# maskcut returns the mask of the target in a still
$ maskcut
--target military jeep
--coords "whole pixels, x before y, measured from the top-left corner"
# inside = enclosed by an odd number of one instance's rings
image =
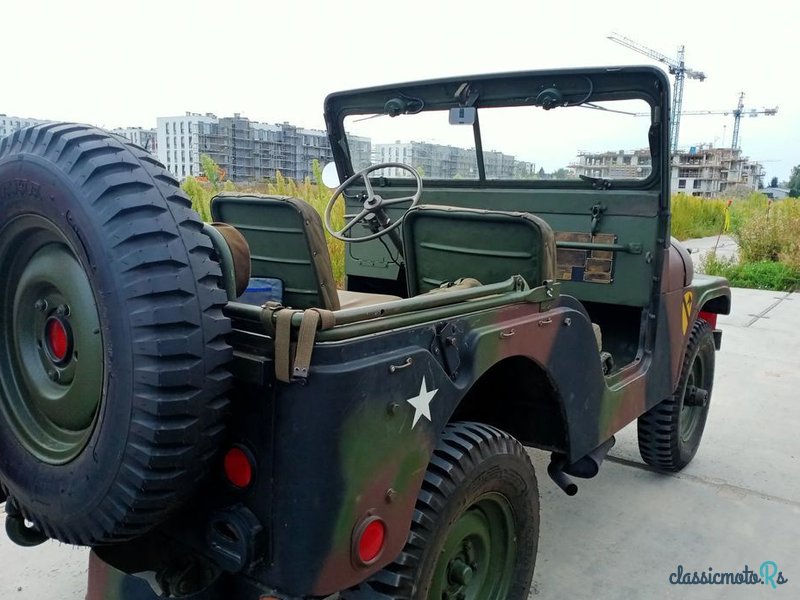
[[[578,492],[574,478],[595,477],[618,431],[636,419],[642,460],[658,470],[678,471],[693,459],[705,427],[721,335],[715,319],[731,309],[727,281],[694,273],[688,253],[670,237],[669,83],[661,71],[644,66],[466,76],[334,93],[325,100],[325,116],[338,184],[323,216],[297,198],[241,193],[222,193],[211,202],[215,225],[203,224],[174,179],[152,155],[116,136],[85,125],[54,123],[21,130],[0,141],[0,480],[6,504],[6,532],[17,544],[33,546],[49,538],[91,547],[88,599],[131,600],[170,598],[257,600],[322,597],[393,599],[522,599],[528,596],[537,553],[540,511],[537,480],[525,446],[551,452],[548,474],[569,496]],[[323,227],[346,244],[346,289],[337,289]],[[549,172],[520,157],[572,167]],[[253,283],[267,281],[270,293],[259,296]],[[606,150],[626,145],[634,154]]]

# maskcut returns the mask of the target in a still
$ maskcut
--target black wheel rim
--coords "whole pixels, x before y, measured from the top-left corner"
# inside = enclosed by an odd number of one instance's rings
[[[515,527],[515,521],[511,505],[506,497],[493,491],[482,496],[468,507],[449,529],[434,570],[432,583],[428,598],[432,600],[504,600],[508,595],[511,588],[517,551]]]
[[[702,419],[703,413],[707,410],[707,406],[694,405],[689,403],[689,396],[691,392],[696,386],[704,389],[710,389],[709,383],[706,379],[706,371],[702,356],[699,352],[693,360],[691,369],[688,375],[684,391],[684,395],[679,424],[681,440],[685,443],[690,442],[693,438]]]
[[[104,383],[103,342],[93,289],[72,245],[53,222],[39,215],[29,214],[14,218],[0,230],[0,281],[7,282],[0,294],[0,324],[5,334],[0,337],[0,412],[21,444],[38,459],[49,464],[64,464],[74,459],[85,447],[93,431],[100,408]]]

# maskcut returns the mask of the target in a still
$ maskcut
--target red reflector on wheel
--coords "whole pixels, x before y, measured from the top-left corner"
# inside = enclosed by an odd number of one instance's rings
[[[227,452],[224,458],[224,468],[225,474],[230,483],[237,487],[242,488],[248,487],[252,481],[253,477],[253,467],[247,454],[240,448],[234,447]]]
[[[56,360],[61,361],[65,359],[67,355],[69,345],[67,332],[65,327],[57,318],[52,318],[47,322],[46,329],[46,341],[51,354]]]
[[[375,561],[383,550],[386,537],[386,527],[383,521],[378,518],[375,518],[361,527],[357,545],[358,559],[362,564],[367,565]]]

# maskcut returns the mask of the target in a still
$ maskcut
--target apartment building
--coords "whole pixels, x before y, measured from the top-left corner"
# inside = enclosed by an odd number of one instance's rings
[[[220,118],[211,113],[187,113],[180,117],[161,117],[157,119],[158,157],[173,174],[180,178],[197,175],[202,172],[200,156],[204,154],[213,159],[225,172],[227,177],[236,182],[249,182],[273,177],[279,170],[284,176],[299,180],[312,176],[312,164],[315,159],[323,165],[333,159],[326,131],[302,128],[289,123],[273,124],[254,122],[239,114]],[[350,150],[356,164],[371,157],[371,144],[368,138],[350,137]]]
[[[397,141],[393,143],[373,144],[372,163],[399,162],[410,165],[419,170],[423,177],[434,179],[452,179],[457,178],[478,179],[476,152],[474,148],[464,148],[424,142],[403,142]],[[511,179],[529,177],[533,176],[533,163],[517,160],[515,156],[495,151],[484,151],[484,163],[487,179]],[[385,172],[388,177],[409,176],[408,172],[397,168],[390,168]]]
[[[17,130],[36,125],[51,122],[47,120],[13,116],[10,116],[0,112],[0,138],[4,137],[11,134]]]
[[[151,129],[139,127],[129,127],[125,128],[116,128],[111,131],[125,138],[147,150],[154,155],[158,156],[157,139],[157,134],[156,129]]]

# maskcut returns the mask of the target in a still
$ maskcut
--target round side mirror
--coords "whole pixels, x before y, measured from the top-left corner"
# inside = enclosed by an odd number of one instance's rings
[[[340,177],[335,162],[330,162],[325,165],[322,171],[322,183],[327,187],[333,189],[338,188],[342,181]]]

